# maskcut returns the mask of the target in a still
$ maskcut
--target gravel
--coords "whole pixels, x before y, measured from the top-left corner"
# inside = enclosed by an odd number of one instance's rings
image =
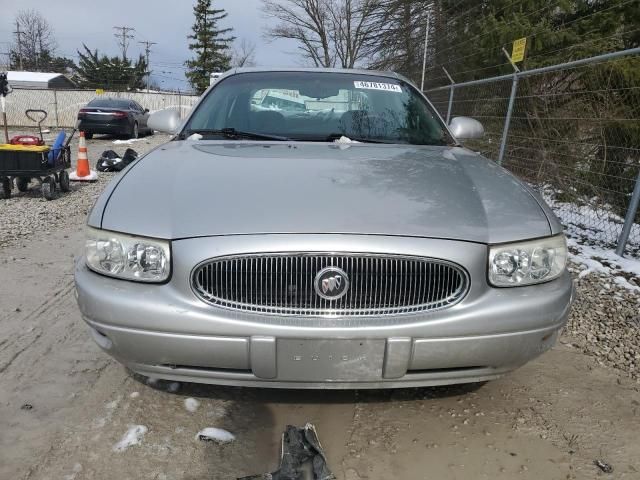
[[[0,230],[0,247],[19,245],[21,241],[37,233],[46,235],[50,231],[59,229],[63,226],[82,224],[94,202],[109,181],[118,174],[101,172],[96,183],[72,183],[70,193],[59,193],[53,201],[43,199],[38,181],[31,181],[29,191],[23,193],[14,188],[10,199],[0,199],[0,215],[2,228]],[[89,160],[92,168],[95,168],[96,161],[104,150],[111,149],[122,155],[127,148],[132,148],[141,154],[169,140],[169,136],[160,134],[143,138],[131,145],[112,143],[117,139],[107,136],[99,136],[87,142]],[[71,143],[73,169],[75,167],[77,152],[77,135]],[[34,130],[10,131],[10,136],[25,134],[34,135]],[[54,131],[49,136],[58,133]],[[49,138],[45,134],[45,141]]]
[[[570,264],[569,268],[576,277],[577,297],[574,303],[567,326],[564,331],[561,342],[597,359],[600,364],[616,368],[627,373],[629,377],[640,381],[640,293],[616,285],[609,276],[593,272],[579,279],[577,274],[581,271],[581,267],[575,264]],[[628,282],[640,286],[640,278],[630,278]]]
[[[561,343],[596,358],[599,363],[624,371],[632,378],[640,382],[640,293],[622,287],[613,282],[609,276],[593,272],[578,279],[578,273],[585,267],[570,263],[569,267],[574,275],[577,289],[577,297],[572,309],[569,321],[561,338]],[[42,198],[39,186],[33,181],[29,192],[21,193],[14,189],[14,194],[10,200],[0,200],[0,215],[2,227],[0,231],[0,247],[19,245],[21,241],[35,234],[46,234],[50,231],[82,225],[92,205],[105,186],[118,173],[100,173],[97,183],[72,184],[72,192],[59,195],[54,201],[47,201]],[[169,136],[157,134],[131,144],[114,144],[114,137],[99,136],[88,142],[89,157],[92,167],[103,150],[112,149],[122,155],[127,148],[132,147],[141,154],[169,140]],[[77,154],[77,137],[72,143],[72,161],[74,165]],[[628,278],[630,284],[640,286],[640,278]],[[33,134],[33,131],[21,130],[9,134]]]

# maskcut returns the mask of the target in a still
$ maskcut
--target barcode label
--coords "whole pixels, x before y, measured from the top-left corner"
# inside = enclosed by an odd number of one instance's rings
[[[398,93],[402,93],[402,90],[400,86],[395,84],[377,82],[361,81],[354,81],[355,88],[360,89],[367,89],[380,90],[394,92]]]

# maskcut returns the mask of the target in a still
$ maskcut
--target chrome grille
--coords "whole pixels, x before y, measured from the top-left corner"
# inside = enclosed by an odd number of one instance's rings
[[[422,257],[350,253],[346,254],[303,253],[287,254],[273,253],[213,258],[197,266],[192,273],[192,286],[198,297],[209,304],[237,310],[281,315],[324,316],[386,315],[427,311],[449,307],[461,300],[468,290],[468,279],[464,270],[455,264],[441,260]],[[316,293],[314,282],[316,275],[327,266],[341,268],[348,276],[350,285],[346,295],[336,300],[326,300]]]

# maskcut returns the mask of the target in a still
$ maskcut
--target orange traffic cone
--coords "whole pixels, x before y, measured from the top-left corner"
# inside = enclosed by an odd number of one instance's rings
[[[80,131],[79,146],[76,172],[71,173],[69,176],[70,180],[75,181],[87,181],[91,182],[97,180],[97,173],[90,169],[87,153],[87,150],[84,132]]]

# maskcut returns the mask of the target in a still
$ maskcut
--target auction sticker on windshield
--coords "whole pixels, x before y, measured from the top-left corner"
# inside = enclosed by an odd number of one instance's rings
[[[389,91],[393,92],[402,93],[402,90],[400,86],[395,84],[377,82],[359,81],[354,81],[355,88],[362,89],[368,89]]]

